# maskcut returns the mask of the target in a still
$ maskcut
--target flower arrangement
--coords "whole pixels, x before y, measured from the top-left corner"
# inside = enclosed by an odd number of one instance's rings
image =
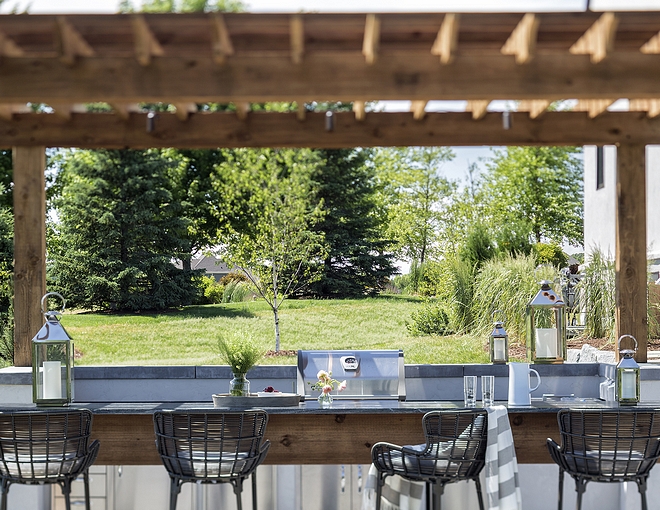
[[[346,387],[346,380],[340,382],[332,378],[332,373],[324,370],[320,370],[317,375],[318,382],[314,383],[309,382],[311,389],[321,391],[322,394],[327,395],[335,389],[335,385],[337,385],[337,391],[343,391]]]

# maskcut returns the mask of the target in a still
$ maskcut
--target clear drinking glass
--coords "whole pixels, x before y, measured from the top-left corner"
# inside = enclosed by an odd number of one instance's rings
[[[493,405],[494,399],[494,376],[490,375],[481,376],[482,392],[482,399],[483,407],[489,407]]]
[[[477,376],[464,376],[464,401],[465,407],[476,407],[477,380]]]

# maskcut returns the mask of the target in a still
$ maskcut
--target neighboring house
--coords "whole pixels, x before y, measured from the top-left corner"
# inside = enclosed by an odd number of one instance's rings
[[[217,281],[231,272],[226,263],[222,262],[219,258],[211,256],[205,256],[197,258],[193,258],[191,262],[191,270],[203,270],[207,276],[212,276]],[[180,269],[182,266],[181,261],[176,261],[175,265]]]
[[[584,146],[584,244],[586,257],[597,248],[608,258],[614,258],[615,254],[616,157],[616,146],[608,146],[598,148],[594,146]],[[647,241],[647,256],[650,264],[651,278],[657,281],[660,261],[660,145],[649,146],[646,151]]]

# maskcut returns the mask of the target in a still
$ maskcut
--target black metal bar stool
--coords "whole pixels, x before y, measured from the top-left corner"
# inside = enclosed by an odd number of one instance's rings
[[[238,510],[242,510],[241,494],[245,479],[252,477],[252,493],[253,509],[257,510],[256,475],[256,468],[264,461],[271,443],[263,439],[268,419],[267,412],[260,410],[238,412],[212,412],[160,411],[153,414],[156,439],[156,445],[162,461],[170,477],[170,510],[176,510],[177,497],[184,482],[215,483],[231,483],[236,497]]]
[[[6,510],[9,486],[16,483],[33,485],[42,484],[57,484],[61,487],[67,510],[71,508],[70,495],[72,482],[79,476],[83,475],[86,509],[90,510],[89,485],[88,471],[98,455],[99,444],[98,440],[88,444],[92,422],[92,413],[88,410],[49,410],[47,411],[32,411],[0,412],[0,475],[2,499],[0,505],[1,510]]]
[[[372,448],[372,461],[379,473],[376,488],[376,510],[380,510],[381,496],[386,477],[394,475],[398,475],[408,480],[426,482],[426,509],[430,510],[433,505],[433,487],[438,485],[441,496],[447,484],[465,480],[475,481],[480,510],[484,510],[484,506],[479,475],[484,467],[488,428],[487,423],[487,412],[481,409],[452,411],[433,411],[424,415],[422,423],[426,441],[425,448],[419,449],[382,442],[376,443]]]
[[[581,509],[583,495],[588,482],[635,482],[640,492],[643,510],[647,510],[646,490],[648,475],[660,456],[660,411],[632,409],[618,410],[562,410],[557,413],[561,438],[561,446],[548,437],[547,444],[551,457],[559,467],[559,492],[558,509],[563,510],[563,482],[565,472],[575,479],[577,495],[577,510]]]

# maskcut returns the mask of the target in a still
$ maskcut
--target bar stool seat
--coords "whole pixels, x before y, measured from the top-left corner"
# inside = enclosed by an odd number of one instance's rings
[[[372,448],[372,461],[378,472],[378,478],[376,486],[376,510],[380,510],[382,490],[386,477],[396,475],[412,481],[423,481],[426,485],[426,509],[432,508],[432,487],[437,486],[442,494],[447,484],[465,480],[474,480],[476,487],[480,509],[484,509],[483,500],[479,475],[484,467],[488,428],[486,410],[433,411],[423,415],[422,424],[427,444],[416,446],[399,446],[384,442],[375,443]]]
[[[219,412],[157,411],[153,416],[157,448],[162,461],[170,477],[170,510],[175,510],[178,496],[184,482],[215,483],[230,483],[233,487],[236,497],[238,510],[242,510],[242,496],[243,482],[251,477],[253,510],[257,510],[256,469],[264,461],[271,443],[263,439],[269,417],[263,409],[239,412]]]
[[[553,460],[559,467],[559,484],[558,509],[563,510],[563,483],[564,473],[568,473],[575,480],[577,496],[577,509],[581,508],[583,495],[586,489],[586,484],[591,481],[608,483],[635,482],[639,489],[643,510],[647,510],[646,488],[648,475],[660,456],[660,411],[633,409],[613,410],[562,410],[557,413],[561,438],[561,445],[548,437],[547,446]]]
[[[0,508],[6,510],[8,492],[11,484],[57,484],[61,487],[67,510],[71,509],[70,495],[72,482],[79,476],[83,476],[86,509],[90,510],[89,485],[88,470],[97,457],[99,446],[98,440],[88,444],[91,431],[92,413],[88,410],[45,410],[34,411],[0,412],[0,476],[2,497]]]

